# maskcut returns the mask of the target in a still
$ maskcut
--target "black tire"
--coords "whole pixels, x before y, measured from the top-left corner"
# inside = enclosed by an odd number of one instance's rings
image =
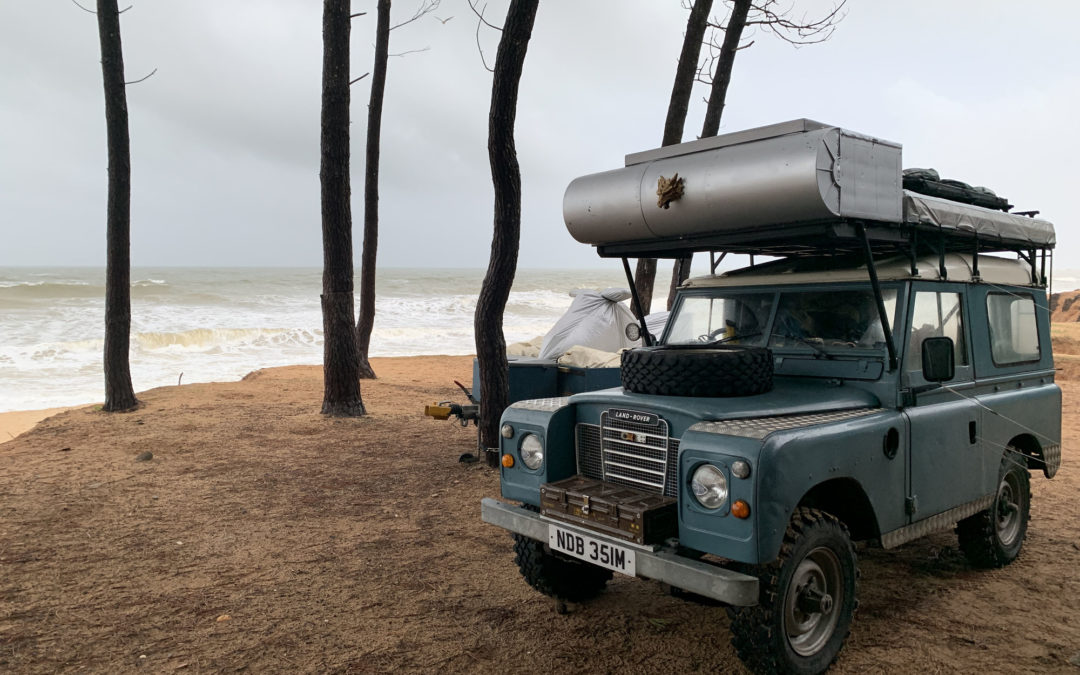
[[[749,569],[760,579],[759,605],[728,609],[731,616],[732,643],[742,661],[755,673],[789,673],[806,674],[823,672],[835,661],[850,631],[857,605],[858,569],[856,555],[846,527],[834,516],[815,509],[799,508],[795,512],[786,531],[779,556],[773,563]]]
[[[999,471],[998,489],[993,504],[987,509],[959,522],[956,529],[960,548],[972,565],[985,568],[999,568],[1010,563],[1018,557],[1025,539],[1030,515],[1030,476],[1023,456],[1011,447],[1006,453]]]
[[[514,542],[515,561],[522,575],[530,586],[543,594],[571,602],[579,602],[594,598],[602,592],[613,575],[612,571],[552,552],[545,543],[513,533]]]
[[[766,348],[735,345],[706,344],[702,345],[677,345],[645,347],[623,351],[621,359],[621,382],[626,390],[637,393],[677,396],[732,397],[760,394],[771,390],[773,385],[773,361],[771,352]]]

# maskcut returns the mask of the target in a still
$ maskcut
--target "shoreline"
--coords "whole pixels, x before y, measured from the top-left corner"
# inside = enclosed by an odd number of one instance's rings
[[[65,406],[0,412],[0,446],[33,429],[38,423],[61,413],[91,406],[101,406],[101,401]],[[234,380],[222,380],[207,382],[193,382],[186,384],[155,387],[136,392],[136,396],[156,389],[182,387],[199,385],[227,384],[243,381],[255,373],[272,370],[299,368],[322,368],[321,364],[292,364],[294,365],[273,366],[257,368]],[[421,359],[467,357],[474,358],[472,354],[464,355],[427,354],[421,355],[371,357],[370,361],[374,367],[381,363]],[[364,381],[360,381],[362,389]]]
[[[30,410],[9,411],[0,413],[0,444],[13,440],[22,434],[32,429],[40,422],[50,417],[67,411],[94,405],[89,403],[80,405]]]

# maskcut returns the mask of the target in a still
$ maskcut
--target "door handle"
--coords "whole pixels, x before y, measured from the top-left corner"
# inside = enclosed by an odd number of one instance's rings
[[[977,430],[976,421],[969,421],[969,443],[973,445],[977,442]]]

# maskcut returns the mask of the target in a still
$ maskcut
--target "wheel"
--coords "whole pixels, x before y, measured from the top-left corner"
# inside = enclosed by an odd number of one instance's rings
[[[987,509],[959,522],[956,527],[960,547],[972,565],[987,568],[997,568],[1009,564],[1019,555],[1026,534],[1030,511],[1030,479],[1028,470],[1019,452],[1011,448],[1005,453],[999,473],[998,489],[993,504]]]
[[[823,672],[835,661],[849,633],[857,605],[857,559],[848,531],[838,519],[817,509],[799,508],[795,512],[786,531],[779,556],[773,563],[751,569],[759,576],[760,588],[759,605],[728,609],[731,616],[732,643],[743,662],[753,671],[759,673],[791,673],[806,674]]]
[[[517,534],[513,534],[514,541],[515,561],[522,575],[530,586],[546,595],[573,602],[579,602],[593,598],[603,591],[613,573],[609,570],[550,551],[545,543]]]
[[[623,387],[630,392],[674,396],[697,396],[720,397],[744,396],[764,393],[772,389],[773,361],[771,352],[766,348],[706,343],[705,344],[669,345],[638,348],[624,351],[621,358],[621,379]]]

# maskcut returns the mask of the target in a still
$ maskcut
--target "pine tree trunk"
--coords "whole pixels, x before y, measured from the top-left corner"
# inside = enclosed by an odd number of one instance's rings
[[[350,55],[350,0],[325,0],[323,20],[324,57],[323,61],[320,182],[324,262],[322,305],[324,336],[324,395],[322,413],[334,416],[357,416],[365,413],[359,382],[359,355],[353,316],[353,272],[350,193],[349,71]]]
[[[361,378],[374,379],[376,375],[370,365],[368,357],[370,341],[375,315],[375,293],[379,214],[379,171],[382,115],[389,45],[391,0],[379,0],[377,7],[377,21],[375,51],[368,114],[365,174],[365,203],[363,247],[361,261],[361,271],[359,317],[356,330],[360,361],[359,370]]]
[[[104,411],[124,411],[134,409],[138,404],[131,381],[129,361],[129,350],[131,315],[130,298],[130,148],[123,59],[117,0],[97,0],[97,10],[107,129],[108,166],[107,239],[104,360],[105,394]]]
[[[635,316],[641,318],[651,313],[651,304],[654,287],[657,264],[657,258],[638,258],[634,275],[634,281],[638,296],[641,303],[640,316],[637,308],[632,306]]]
[[[508,405],[508,370],[502,322],[505,307],[516,270],[520,232],[521,179],[514,138],[514,131],[519,83],[539,0],[512,0],[504,24],[495,62],[489,120],[488,152],[494,189],[494,230],[489,264],[478,299],[474,320],[474,329],[481,384],[481,415],[479,427],[481,448],[497,448],[499,444],[499,423],[502,412]]]
[[[692,254],[682,258],[675,259],[672,271],[672,276],[666,306],[669,312],[672,308],[674,303],[677,287],[689,278],[692,261]]]
[[[697,70],[701,47],[708,24],[708,17],[712,7],[713,0],[696,0],[691,10],[669,102],[661,146],[666,146],[681,143],[690,99]],[[650,312],[655,283],[656,259],[639,259],[635,275],[635,282],[645,315]],[[671,305],[671,292],[669,292],[668,310]],[[673,289],[675,284],[673,275]]]
[[[719,53],[701,136],[702,138],[716,136],[718,132],[734,61],[751,5],[751,0],[734,0],[732,11],[725,32],[725,36]]]

